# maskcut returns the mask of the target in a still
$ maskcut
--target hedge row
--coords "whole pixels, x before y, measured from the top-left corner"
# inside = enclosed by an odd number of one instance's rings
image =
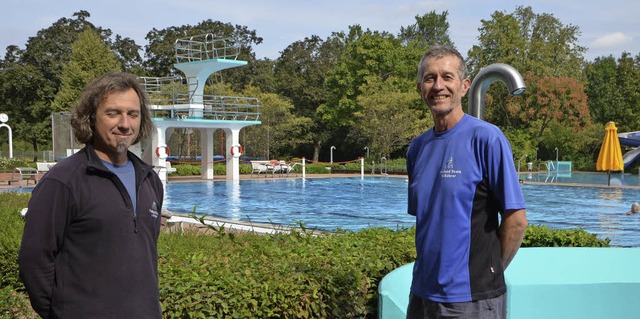
[[[395,230],[383,228],[368,229],[357,232],[340,232],[316,236],[299,224],[301,230],[290,233],[269,235],[231,233],[223,230],[207,235],[200,233],[161,233],[158,247],[161,301],[165,318],[375,318],[377,310],[377,286],[381,279],[392,270],[415,259],[414,228]],[[19,212],[27,204],[29,196],[12,193],[0,193],[0,222],[4,228],[0,236],[0,318],[29,318],[33,315],[18,277],[16,262],[24,221]],[[610,243],[580,229],[568,230],[552,230],[544,226],[530,226],[523,242],[524,247],[571,246],[607,247]]]

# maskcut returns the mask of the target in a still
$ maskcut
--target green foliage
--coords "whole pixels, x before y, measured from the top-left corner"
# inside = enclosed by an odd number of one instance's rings
[[[17,167],[35,167],[35,165],[31,162],[24,159],[18,158],[14,158],[0,157],[0,171],[3,170],[12,170]]]
[[[221,229],[211,234],[191,231],[179,232],[162,232],[158,244],[160,293],[164,318],[372,318],[376,315],[378,298],[377,291],[380,280],[392,270],[415,259],[414,237],[416,228],[391,230],[386,228],[365,229],[357,232],[339,231],[333,233],[315,234],[303,224],[297,224],[291,233],[264,235],[253,233],[234,233]],[[5,192],[0,194],[0,223],[4,226],[0,238],[0,318],[34,318],[18,276],[17,258],[24,222],[18,211],[27,206],[30,195]],[[553,230],[543,226],[530,226],[525,235],[522,247],[609,247],[609,239],[601,240],[581,229]]]
[[[121,65],[116,56],[102,40],[96,32],[90,29],[86,29],[79,35],[77,40],[72,45],[69,63],[65,64],[60,78],[61,82],[61,88],[56,95],[52,105],[53,112],[68,111],[73,107],[78,99],[83,88],[97,76],[110,72],[118,71],[121,69]]]
[[[521,246],[524,247],[609,247],[610,239],[598,239],[596,235],[589,233],[582,229],[575,229],[557,230],[551,229],[544,225],[530,225],[527,229]]]
[[[18,271],[17,260],[18,252],[21,241],[24,224],[24,218],[20,215],[20,211],[27,206],[31,194],[19,194],[12,192],[0,192],[0,225],[3,225],[3,230],[0,236],[0,266],[0,287],[12,287],[16,289],[22,289],[22,285],[18,277]]]
[[[33,310],[30,305],[28,298],[24,292],[16,292],[13,288],[0,286],[0,319],[27,319],[38,318],[38,316]]]
[[[197,176],[201,175],[201,164],[178,164],[171,166],[176,169],[176,173],[171,173],[179,176]],[[214,163],[214,175],[219,176],[226,175],[226,164],[222,163]],[[251,174],[252,168],[250,164],[240,164],[240,174]]]
[[[172,165],[172,168],[175,168],[176,172],[172,174],[174,174],[180,176],[194,176],[201,175],[201,166],[196,164],[181,164],[177,165]]]
[[[161,295],[164,317],[169,318],[199,317],[206,318],[365,318],[375,316],[377,308],[377,285],[384,275],[401,265],[414,260],[413,229],[400,231],[379,228],[356,232],[341,232],[332,235],[314,236],[304,229],[290,234],[260,235],[255,234],[237,235],[222,233],[210,236],[163,234],[159,243]]]
[[[368,77],[362,94],[357,99],[358,104],[362,105],[362,111],[354,113],[355,121],[354,126],[366,136],[371,153],[375,158],[390,158],[394,151],[409,144],[412,138],[420,134],[433,124],[430,114],[426,112],[421,99],[415,92],[414,79],[404,79],[392,76],[383,81],[377,76]],[[397,123],[406,123],[401,126]]]

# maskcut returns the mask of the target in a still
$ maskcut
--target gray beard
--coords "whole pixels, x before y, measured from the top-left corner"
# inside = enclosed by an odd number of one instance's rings
[[[126,142],[123,140],[119,140],[118,142],[117,149],[116,149],[118,154],[122,154],[126,153],[127,149]]]

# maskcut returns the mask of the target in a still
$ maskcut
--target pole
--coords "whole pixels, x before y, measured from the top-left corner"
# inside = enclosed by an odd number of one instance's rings
[[[364,158],[362,158],[364,157],[360,158],[361,170],[361,179],[364,179]]]
[[[302,174],[303,180],[306,176],[306,161],[305,157],[302,157]]]
[[[1,125],[0,123],[0,128],[2,127],[6,127],[8,130],[8,138],[9,154],[9,158],[11,159],[13,158],[12,139],[12,131],[10,126],[6,124],[2,123]]]
[[[335,146],[331,146],[330,151],[330,164],[333,165],[333,150],[337,148]]]

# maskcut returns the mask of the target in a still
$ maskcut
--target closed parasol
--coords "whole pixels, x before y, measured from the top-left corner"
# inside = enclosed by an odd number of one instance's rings
[[[617,132],[617,128],[614,122],[608,122],[605,129],[605,134],[596,165],[596,169],[599,171],[608,171],[609,174],[608,179],[608,185],[610,185],[611,171],[624,171],[624,165],[620,143]]]

